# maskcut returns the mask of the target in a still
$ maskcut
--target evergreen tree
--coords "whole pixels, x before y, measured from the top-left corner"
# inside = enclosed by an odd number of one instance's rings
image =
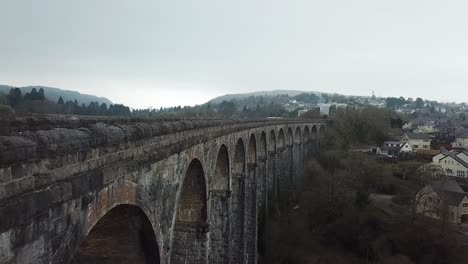
[[[12,88],[9,93],[7,97],[8,101],[11,106],[15,106],[22,102],[23,98],[23,96],[21,90],[18,88]]]
[[[30,91],[30,96],[29,100],[40,100],[40,98],[39,94],[36,89],[37,88],[32,88],[31,93]]]
[[[43,101],[45,100],[45,93],[43,88],[40,88],[38,94],[37,99]],[[35,89],[34,87],[33,89]]]
[[[63,105],[64,103],[64,101],[61,95],[58,100],[58,104]]]

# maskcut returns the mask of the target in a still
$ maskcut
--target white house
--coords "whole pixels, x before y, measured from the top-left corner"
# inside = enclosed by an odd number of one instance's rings
[[[442,167],[448,177],[449,176],[464,178],[468,178],[468,154],[464,152],[441,152],[433,157],[432,162],[434,165],[438,165]]]
[[[399,152],[402,153],[409,153],[413,152],[413,148],[411,146],[407,141],[406,143],[402,143],[400,146],[400,148]]]
[[[401,138],[401,142],[404,143],[408,143],[411,147],[414,153],[420,150],[430,150],[431,146],[431,138],[428,134],[420,133],[405,133]]]

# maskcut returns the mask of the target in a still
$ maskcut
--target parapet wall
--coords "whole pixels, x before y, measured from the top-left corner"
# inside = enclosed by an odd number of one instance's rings
[[[190,147],[220,136],[252,128],[299,123],[324,123],[324,120],[311,120],[293,119],[244,121],[238,120],[194,120],[162,121],[134,120],[140,122],[121,124],[114,119],[114,124],[101,123],[89,123],[86,127],[76,128],[58,128],[50,130],[26,131],[16,136],[0,136],[0,201],[40,188],[45,188],[58,181],[64,180],[75,175],[114,164],[129,168],[128,162],[141,164],[156,162]]]

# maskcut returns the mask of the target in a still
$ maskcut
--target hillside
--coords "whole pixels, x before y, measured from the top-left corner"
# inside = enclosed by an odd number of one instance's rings
[[[302,93],[314,93],[318,95],[323,94],[320,92],[311,91],[289,90],[275,90],[271,91],[260,91],[248,93],[231,94],[227,94],[222,96],[217,97],[209,101],[209,103],[214,103],[212,104],[220,103],[223,101],[229,101],[235,99],[239,100],[242,99],[252,96],[261,96],[270,97],[280,95],[287,95],[291,97],[297,96],[298,95]]]
[[[72,100],[72,101],[76,99],[79,103],[87,105],[91,102],[105,103],[108,105],[113,104],[110,100],[104,97],[98,97],[93,95],[83,94],[76,91],[65,90],[57,88],[42,86],[27,86],[23,87],[19,87],[23,94],[30,92],[32,88],[36,88],[38,90],[43,87],[47,99],[52,101],[56,103],[61,95],[64,101]],[[0,85],[0,93],[8,94],[11,88],[15,88],[7,85]]]

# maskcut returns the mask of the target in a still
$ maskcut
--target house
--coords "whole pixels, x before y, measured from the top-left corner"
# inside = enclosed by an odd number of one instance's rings
[[[418,213],[423,214],[431,218],[440,219],[445,215],[448,222],[455,224],[468,224],[468,197],[466,193],[455,180],[439,180],[427,185],[416,194],[417,210]]]
[[[456,140],[452,143],[452,147],[455,148],[459,148],[468,149],[468,130],[465,129],[456,134],[455,139]]]
[[[427,121],[417,125],[416,130],[415,128],[414,133],[421,133],[428,134],[437,132],[438,130],[434,121]]]
[[[449,176],[464,178],[468,178],[468,152],[451,152],[443,151],[436,155],[432,159],[432,164],[440,166],[444,170],[446,175]]]
[[[399,153],[409,153],[413,152],[413,148],[411,146],[408,142],[405,142],[400,145]]]
[[[431,138],[428,134],[420,133],[405,133],[401,138],[401,142],[404,143],[408,143],[411,147],[413,150],[413,152],[417,152],[419,150],[427,150],[431,148]]]
[[[384,141],[383,146],[384,147],[399,147],[401,145],[400,141]]]

